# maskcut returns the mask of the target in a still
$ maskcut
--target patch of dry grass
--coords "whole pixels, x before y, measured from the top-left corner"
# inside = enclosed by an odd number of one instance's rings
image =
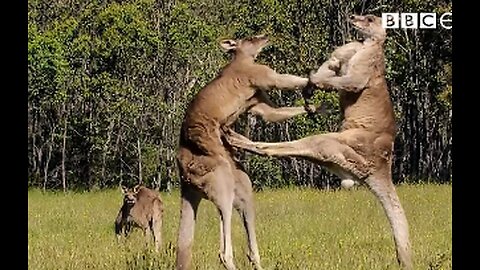
[[[256,192],[257,222],[257,235],[264,269],[397,269],[394,246],[389,225],[379,204],[368,190],[360,188],[356,190],[331,192],[309,189],[286,189]],[[174,269],[176,236],[179,219],[179,193],[162,194],[166,208],[163,231],[163,249],[158,254],[153,251],[153,245],[145,247],[143,234],[137,230],[124,243],[117,243],[114,234],[113,223],[122,200],[120,192],[116,190],[82,193],[43,193],[38,190],[30,190],[28,198],[28,269]],[[409,221],[415,269],[452,269],[452,185],[400,185],[397,189]],[[218,260],[219,240],[219,219],[213,204],[204,200],[200,206],[194,242],[194,269],[223,269]],[[246,257],[246,238],[238,215],[234,215],[232,233],[235,261],[239,269],[251,269]]]

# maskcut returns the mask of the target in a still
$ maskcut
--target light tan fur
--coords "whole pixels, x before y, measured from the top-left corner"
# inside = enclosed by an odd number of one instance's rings
[[[337,48],[330,54],[330,58],[321,65],[317,71],[311,74],[311,79],[305,88],[303,88],[302,93],[305,100],[306,110],[311,113],[318,112],[319,110],[310,105],[309,99],[312,97],[313,93],[317,86],[312,80],[316,80],[317,77],[328,77],[336,75],[337,76],[341,76],[345,75],[348,69],[349,60],[355,55],[357,51],[363,47],[362,43],[358,41],[353,41]]]
[[[162,223],[164,207],[159,192],[138,185],[131,189],[122,186],[122,192],[124,196],[123,204],[118,213],[115,223],[115,232],[119,240],[123,232],[126,237],[129,233],[132,226],[137,227],[142,229],[148,242],[153,235],[153,238],[156,252],[160,249],[162,241]]]
[[[244,148],[255,153],[272,156],[294,156],[308,159],[323,166],[344,180],[350,179],[365,182],[380,201],[392,228],[398,260],[402,267],[409,270],[413,268],[412,264],[407,220],[393,184],[391,171],[394,139],[395,135],[395,122],[393,108],[388,91],[385,76],[385,68],[383,47],[387,32],[381,26],[381,18],[371,15],[362,16],[352,15],[350,21],[366,38],[363,43],[350,43],[336,50],[328,61],[320,67],[318,71],[310,76],[311,83],[319,87],[327,89],[334,89],[339,92],[341,109],[344,118],[340,131],[336,132],[311,136],[296,141],[275,143],[253,142],[242,136],[231,131],[227,139],[232,146]],[[354,52],[350,58],[338,59],[338,52]]]
[[[345,75],[348,69],[348,64],[350,59],[361,49],[363,44],[358,41],[353,41],[337,48],[332,52],[329,60],[327,61],[319,68],[320,70],[326,68],[335,71],[337,76]]]
[[[177,248],[176,269],[190,269],[195,222],[198,206],[203,197],[215,203],[220,215],[220,260],[228,270],[235,269],[231,239],[231,216],[233,207],[240,213],[248,237],[249,259],[257,269],[261,269],[259,252],[256,240],[254,219],[255,214],[251,181],[240,165],[233,160],[232,150],[224,145],[222,132],[235,122],[240,114],[248,110],[254,114],[261,116],[268,121],[280,121],[306,112],[304,107],[274,108],[265,92],[274,88],[289,90],[299,89],[306,86],[309,79],[287,74],[279,74],[267,66],[255,63],[256,56],[269,41],[265,36],[256,36],[238,40],[223,40],[220,45],[224,50],[233,54],[233,59],[221,72],[218,76],[198,93],[188,107],[181,131],[177,162],[180,171],[181,191],[181,214]]]

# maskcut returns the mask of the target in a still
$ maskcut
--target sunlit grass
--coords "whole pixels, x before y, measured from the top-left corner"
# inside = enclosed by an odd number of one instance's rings
[[[379,204],[368,190],[361,187],[356,190],[330,192],[311,189],[285,189],[260,192],[255,194],[257,215],[257,234],[263,268],[271,269],[398,269],[389,225]],[[146,247],[143,234],[137,230],[125,242],[117,243],[114,234],[113,223],[122,200],[119,190],[112,190],[84,193],[43,193],[38,190],[30,190],[28,198],[28,269],[174,269],[176,236],[179,219],[179,192],[161,193],[165,204],[162,251],[158,254],[153,251],[153,245]],[[451,269],[452,243],[452,189],[450,185],[404,185],[397,188],[409,222],[415,269]],[[193,263],[196,269],[223,269],[218,260],[219,240],[219,219],[213,204],[204,200],[200,205],[195,235]],[[238,215],[234,215],[232,233],[236,265],[240,269],[251,269],[246,257],[246,238]]]

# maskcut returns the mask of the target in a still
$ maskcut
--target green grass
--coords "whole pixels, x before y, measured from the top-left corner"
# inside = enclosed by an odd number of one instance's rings
[[[267,269],[397,269],[394,246],[389,225],[379,204],[369,191],[361,186],[358,190],[330,192],[311,189],[286,189],[260,192],[255,194],[257,213],[257,235],[263,267]],[[179,193],[162,194],[166,206],[163,231],[164,240],[161,252],[157,254],[153,250],[153,245],[146,247],[142,233],[137,229],[125,242],[117,243],[114,234],[113,223],[122,200],[119,190],[112,190],[84,193],[43,193],[38,190],[30,190],[28,196],[28,269],[174,269],[176,236],[179,220]],[[396,187],[409,222],[415,269],[452,269],[452,190],[451,185],[405,185]],[[219,219],[213,204],[204,200],[200,205],[195,235],[193,262],[195,269],[223,269],[218,260],[219,240]],[[246,257],[246,239],[239,217],[234,214],[232,233],[235,261],[239,269],[251,269]]]

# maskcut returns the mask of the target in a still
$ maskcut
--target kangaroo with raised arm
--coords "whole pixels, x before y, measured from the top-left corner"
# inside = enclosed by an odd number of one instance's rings
[[[364,41],[351,43],[337,49],[329,60],[324,63],[315,73],[311,74],[309,85],[305,88],[308,97],[312,85],[320,88],[338,91],[343,121],[339,132],[320,134],[289,142],[270,143],[260,142],[253,142],[241,135],[230,131],[225,138],[232,146],[239,147],[258,154],[273,156],[289,156],[305,158],[317,163],[337,175],[343,180],[353,180],[366,183],[381,203],[392,229],[396,248],[397,258],[403,269],[413,269],[412,265],[408,225],[406,217],[392,181],[392,173],[391,169],[395,131],[395,122],[393,108],[385,78],[385,68],[383,47],[386,37],[386,32],[381,23],[381,18],[371,15],[360,16],[352,15],[349,22],[366,37]],[[344,59],[335,56],[335,54],[345,52]]]
[[[190,269],[197,209],[201,199],[208,199],[214,203],[220,215],[220,260],[228,270],[235,269],[231,239],[231,219],[233,207],[240,213],[247,234],[249,250],[248,257],[256,269],[261,269],[260,260],[255,231],[255,214],[251,181],[240,165],[234,161],[231,147],[223,142],[223,134],[237,119],[240,114],[247,111],[263,117],[268,122],[280,121],[306,112],[305,107],[288,107],[274,108],[265,92],[272,89],[299,90],[307,85],[309,79],[287,74],[279,74],[269,67],[255,62],[257,56],[268,43],[268,38],[264,36],[256,36],[243,39],[235,40],[228,39],[221,41],[220,45],[227,52],[233,55],[231,62],[223,68],[219,75],[196,95],[187,109],[181,130],[177,162],[180,174],[181,190],[181,213],[177,247],[176,269]]]

